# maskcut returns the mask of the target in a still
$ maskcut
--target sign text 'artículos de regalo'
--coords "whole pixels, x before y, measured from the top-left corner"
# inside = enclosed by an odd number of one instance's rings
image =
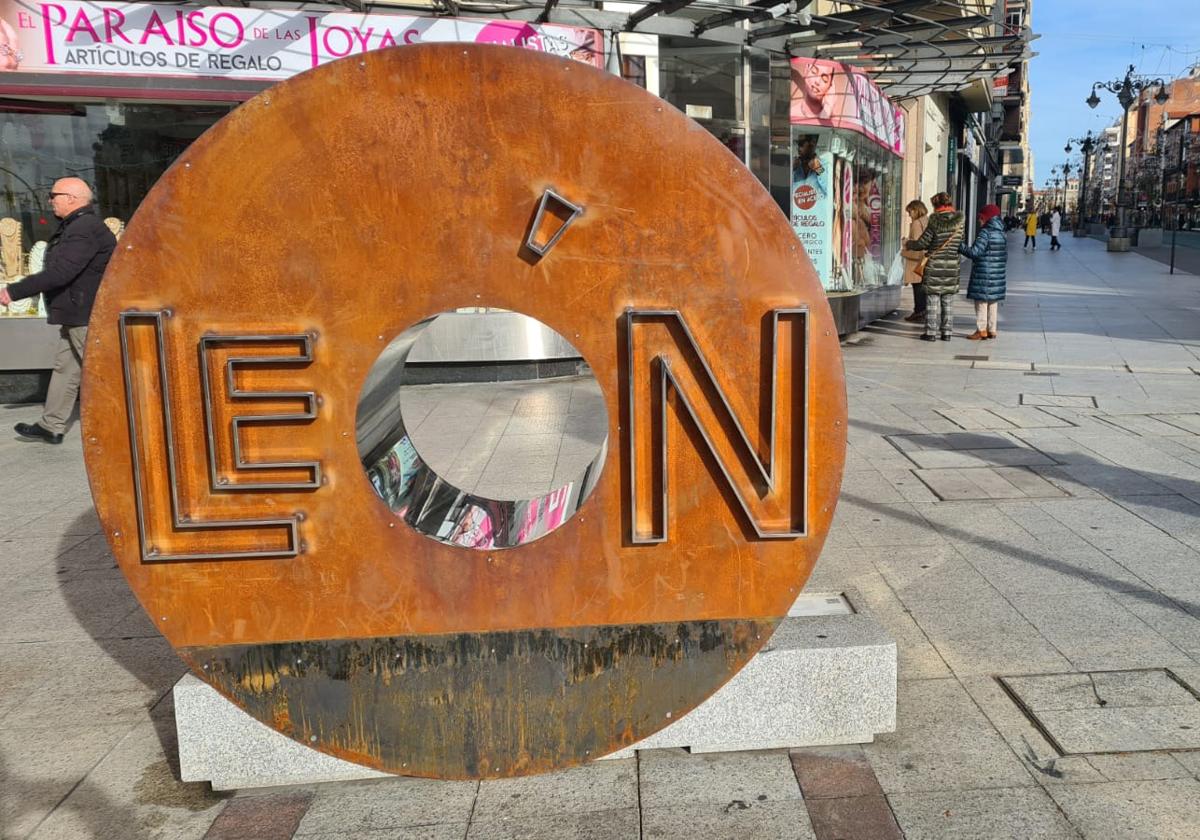
[[[91,323],[83,409],[86,460],[99,514],[123,572],[156,625],[196,674],[261,721],[318,750],[390,772],[450,778],[520,775],[576,764],[635,743],[696,706],[738,671],[766,641],[802,588],[829,527],[843,467],[846,409],[838,340],[823,293],[783,214],[745,168],[707,133],[646,91],[580,63],[498,46],[431,45],[372,53],[305,73],[245,103],[188,149],[142,203],[110,267]],[[519,310],[566,335],[592,368],[609,411],[608,446],[583,490],[569,489],[573,518],[466,548],[424,524],[430,508],[465,517],[486,505],[420,465],[398,504],[385,504],[363,468],[379,428],[379,359],[404,357],[402,338],[432,315],[467,305]]]

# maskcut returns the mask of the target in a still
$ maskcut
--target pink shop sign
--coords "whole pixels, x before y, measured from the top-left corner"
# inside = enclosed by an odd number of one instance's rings
[[[163,6],[137,3],[39,2],[0,0],[0,72],[75,73],[179,77],[214,77],[248,80],[281,80],[333,60],[381,48],[433,42],[495,43],[542,51],[601,67],[604,63],[602,34],[597,30],[545,24],[477,19],[224,7]]]
[[[838,62],[811,58],[792,58],[791,63],[791,83],[790,123],[795,124],[850,129],[866,136],[898,155],[904,154],[904,111],[892,103],[866,73]]]

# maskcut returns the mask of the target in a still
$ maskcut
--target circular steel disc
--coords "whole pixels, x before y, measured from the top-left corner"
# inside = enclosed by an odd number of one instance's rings
[[[84,452],[96,505],[120,567],[152,620],[197,675],[266,725],[324,752],[390,772],[448,778],[519,775],[570,766],[635,743],[701,703],[753,657],[788,610],[812,568],[830,524],[844,461],[846,403],[839,345],[824,293],[785,217],[748,170],[700,126],[638,87],[581,64],[510,47],[431,45],[374,52],[307,72],[246,102],[191,146],[148,195],[119,244],[92,318],[83,389]],[[590,363],[610,411],[607,455],[596,488],[571,521],[532,543],[490,552],[443,544],[414,531],[376,496],[356,449],[356,404],[369,369],[388,342],[425,317],[463,306],[501,307],[534,316],[568,338]]]

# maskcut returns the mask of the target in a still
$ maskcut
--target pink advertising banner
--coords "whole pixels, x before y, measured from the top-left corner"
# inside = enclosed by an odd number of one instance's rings
[[[852,130],[864,135],[898,155],[904,154],[904,111],[892,103],[878,86],[862,71],[837,62],[808,58],[792,58],[791,63],[791,91],[790,120],[792,124],[833,127]]]
[[[160,6],[151,4],[13,0],[0,0],[0,71],[213,78],[278,81],[336,59],[381,48],[432,42],[461,42],[501,44],[550,53],[603,68],[603,41],[599,30],[514,21],[223,7]]]

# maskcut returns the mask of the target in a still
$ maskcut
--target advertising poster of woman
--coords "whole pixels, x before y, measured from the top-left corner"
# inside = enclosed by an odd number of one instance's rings
[[[823,286],[829,289],[832,276],[832,259],[833,241],[830,230],[831,225],[833,158],[828,146],[828,137],[823,141],[817,133],[797,134],[792,175],[791,214],[792,225],[814,265]]]

